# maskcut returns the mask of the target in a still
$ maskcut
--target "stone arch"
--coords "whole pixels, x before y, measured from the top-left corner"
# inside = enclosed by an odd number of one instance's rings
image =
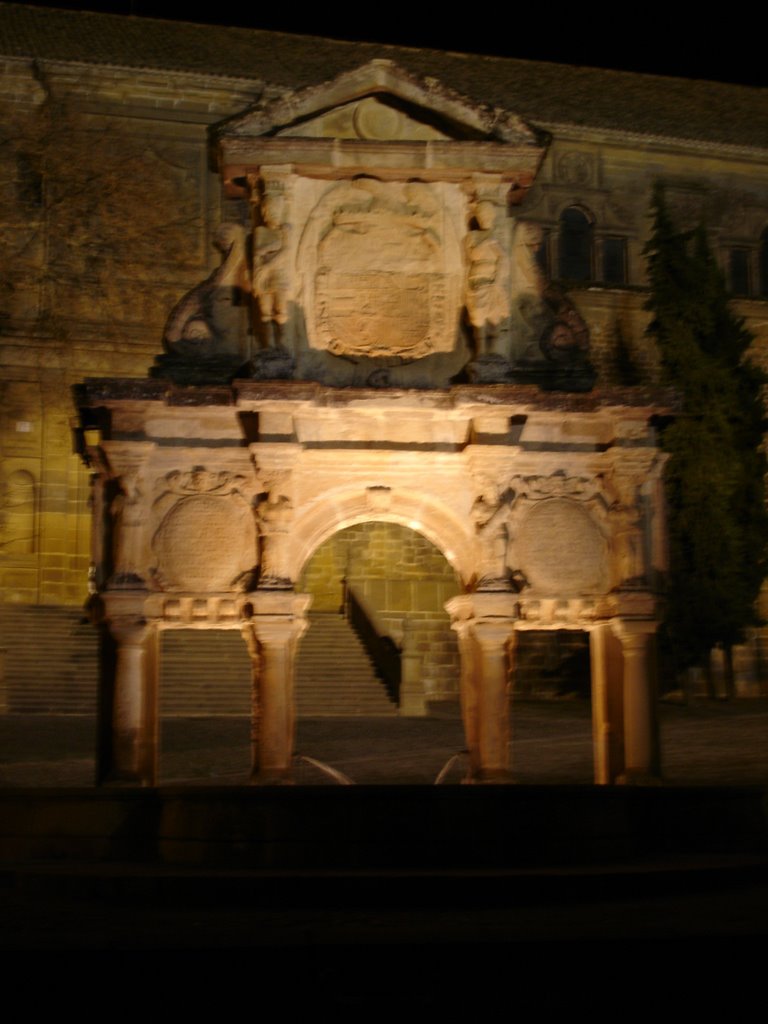
[[[349,714],[361,697],[387,710],[381,703],[382,681],[401,716],[427,715],[429,701],[455,700],[459,696],[460,663],[457,642],[445,604],[464,590],[458,575],[439,549],[423,533],[393,521],[370,520],[338,530],[317,548],[304,567],[298,585],[301,592],[311,597],[308,638],[301,644],[297,664],[297,697],[304,709],[313,708],[315,713],[325,714],[322,688],[313,677],[317,670],[335,686],[341,677],[349,647],[344,635],[351,628],[363,642],[380,681],[376,684],[359,668],[355,679],[348,673],[348,689],[334,697],[340,713]],[[328,627],[338,637],[331,653],[323,636]],[[348,624],[342,628],[338,614]]]
[[[470,584],[475,568],[474,543],[465,523],[431,496],[398,489],[395,493],[386,488],[372,487],[363,490],[346,488],[329,492],[309,510],[294,521],[291,528],[290,578],[296,580],[311,557],[321,544],[338,531],[348,527],[374,521],[389,522],[410,528],[423,535],[440,551],[457,574],[465,588]]]

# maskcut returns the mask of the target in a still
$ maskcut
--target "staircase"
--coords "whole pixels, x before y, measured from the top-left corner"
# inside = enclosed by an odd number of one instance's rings
[[[8,713],[71,714],[95,713],[96,707],[98,668],[97,647],[98,641],[97,632],[79,608],[1,604],[0,609],[0,645],[6,648],[5,661],[5,706]]]
[[[249,716],[251,712],[251,662],[239,630],[164,630],[161,639],[161,674],[159,708],[161,715],[182,717]]]
[[[392,716],[397,714],[397,707],[389,698],[383,684],[376,676],[374,668],[360,640],[346,619],[336,613],[313,613],[308,616],[309,629],[300,643],[296,669],[296,698],[298,715],[304,717],[357,716]]]
[[[93,714],[96,710],[98,683],[98,634],[79,608],[1,604],[0,609],[0,646],[5,646],[5,681],[6,711],[18,714]],[[238,630],[164,630],[161,640],[160,714],[171,716],[250,716],[250,660]],[[297,714],[304,717],[355,716],[388,716],[398,714],[356,633],[344,618],[334,613],[309,614],[309,629],[300,643],[296,669]]]

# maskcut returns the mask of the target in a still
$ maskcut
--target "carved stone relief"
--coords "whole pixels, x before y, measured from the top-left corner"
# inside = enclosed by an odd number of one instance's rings
[[[119,479],[119,490],[111,504],[114,572],[111,583],[113,587],[129,586],[141,583],[143,579],[143,555],[145,512],[144,493],[144,482],[139,468],[130,468],[125,470]]]
[[[461,259],[455,232],[445,209],[445,189],[420,183],[386,183],[370,177],[332,187],[322,198],[308,218],[300,246],[298,265],[303,274],[309,346],[345,356],[420,358],[433,353],[450,351],[455,345],[460,295]]]
[[[582,505],[568,498],[550,498],[537,503],[525,514],[517,532],[515,548],[519,566],[532,589],[548,593],[579,594],[603,591],[608,573],[608,548],[605,537],[593,518]]]
[[[593,155],[577,151],[568,151],[559,157],[556,167],[556,179],[567,184],[583,186],[593,183],[595,175],[595,165]]]
[[[290,257],[289,245],[291,228],[288,222],[286,205],[287,193],[286,176],[281,174],[276,178],[272,175],[265,181],[263,195],[259,188],[259,182],[254,179],[253,206],[254,224],[253,237],[253,268],[252,289],[257,301],[262,330],[262,344],[268,348],[276,348],[283,340],[283,330],[289,319],[289,304],[292,280],[288,264]]]
[[[247,312],[245,296],[250,292],[245,251],[246,235],[242,226],[235,223],[223,223],[214,237],[214,246],[222,255],[221,265],[204,281],[193,289],[179,301],[170,314],[164,332],[164,347],[169,355],[183,358],[204,360],[224,357],[236,361],[243,358],[244,333],[247,328]]]
[[[480,200],[474,204],[474,227],[469,230],[465,239],[465,256],[467,268],[465,295],[465,304],[469,321],[472,326],[477,356],[502,353],[496,353],[495,345],[505,330],[510,312],[510,264],[508,252],[494,232],[497,216],[496,206],[488,200]]]
[[[405,112],[375,96],[367,96],[357,101],[339,106],[318,117],[305,121],[299,126],[293,125],[278,134],[283,135],[318,138],[339,138],[384,141],[403,140],[446,140],[450,137],[434,126],[420,121]]]
[[[210,472],[200,466],[188,471],[175,471],[157,480],[157,490],[161,493],[154,504],[155,518],[159,523],[152,544],[156,560],[153,576],[156,584],[163,590],[212,591],[233,589],[257,565],[257,532],[251,503],[248,498],[249,487],[244,477],[224,471]]]
[[[510,203],[519,203],[533,181],[543,154],[543,140],[511,112],[475,106],[431,79],[418,80],[387,62],[373,62],[332,82],[256,107],[230,120],[220,134],[228,193],[251,204],[250,244],[232,224],[219,244],[227,256],[221,268],[176,305],[164,335],[167,352],[153,372],[181,383],[228,382],[234,375],[266,380],[298,378],[338,386],[391,387],[446,387],[460,378],[479,383],[536,383],[546,387],[588,391],[593,379],[584,370],[584,346],[565,320],[563,302],[551,302],[535,260],[540,237],[532,226],[509,218]],[[594,156],[575,151],[564,153],[558,166],[569,186],[595,178]],[[250,330],[233,315],[234,308],[251,313]],[[197,359],[208,364],[198,372],[185,364]]]

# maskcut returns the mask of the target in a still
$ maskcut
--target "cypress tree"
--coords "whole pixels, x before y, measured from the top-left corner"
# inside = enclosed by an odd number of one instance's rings
[[[757,624],[756,601],[767,569],[768,521],[765,498],[766,458],[762,447],[764,422],[762,390],[767,378],[746,356],[753,338],[731,308],[724,279],[712,254],[703,225],[688,233],[675,230],[661,186],[656,186],[653,199],[654,230],[646,249],[650,283],[648,307],[652,314],[649,332],[657,339],[666,381],[681,393],[682,412],[663,434],[663,447],[670,455],[665,474],[667,495],[670,567],[664,634],[674,666],[679,670],[696,664],[704,667],[713,693],[708,671],[710,650],[720,643],[726,652],[726,692],[733,693],[731,646],[743,641],[746,628]]]

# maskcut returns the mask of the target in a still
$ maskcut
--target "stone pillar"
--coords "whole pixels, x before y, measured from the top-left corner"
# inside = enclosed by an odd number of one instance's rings
[[[470,780],[478,782],[510,782],[509,763],[509,695],[508,646],[514,632],[516,603],[513,595],[502,592],[480,593],[452,598],[445,606],[453,618],[452,628],[458,633],[462,668],[461,673],[462,705],[470,765]]]
[[[593,732],[594,766],[594,779],[597,784],[612,784],[625,773],[624,746],[623,671],[623,661],[621,645],[608,624],[604,623],[593,628],[590,633],[591,693]]]
[[[307,627],[304,615],[311,599],[309,595],[296,595],[291,592],[254,594],[250,616],[242,628],[252,661],[253,694],[252,717],[252,781],[258,784],[276,784],[290,782],[294,746],[295,718],[294,669],[297,644]]]
[[[652,655],[652,639],[657,626],[656,622],[644,620],[615,619],[610,623],[621,644],[623,659],[623,685],[625,768],[623,780],[628,783],[645,783],[659,781],[660,765],[655,676],[655,660]]]
[[[508,646],[514,627],[510,620],[476,620],[471,627],[479,649],[478,724],[478,738],[479,762],[478,781],[510,781],[509,770],[509,727]]]
[[[143,601],[132,596],[132,600],[125,601],[106,598],[108,628],[116,644],[116,654],[112,687],[111,735],[104,749],[106,763],[99,773],[105,784],[154,785],[156,780],[156,695],[152,680],[152,656],[148,650],[155,638],[156,627],[144,618],[141,609]]]
[[[460,658],[460,699],[466,746],[469,760],[469,769],[466,781],[472,781],[478,777],[480,768],[478,729],[478,667],[476,646],[471,627],[473,613],[472,596],[467,594],[454,597],[447,602],[445,607],[451,618],[451,628],[456,632]]]

